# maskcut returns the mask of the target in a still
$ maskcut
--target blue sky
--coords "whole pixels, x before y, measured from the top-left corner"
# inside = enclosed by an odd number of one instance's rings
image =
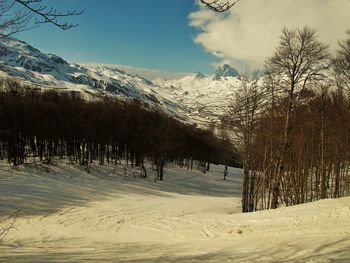
[[[205,51],[202,47],[193,41],[198,31],[194,28],[189,26],[188,15],[198,9],[194,0],[72,0],[48,0],[43,1],[50,6],[55,6],[59,10],[70,10],[75,9],[84,10],[83,14],[77,17],[68,18],[70,22],[76,23],[80,26],[67,31],[60,30],[51,25],[45,25],[17,35],[17,37],[27,42],[45,53],[54,53],[72,62],[88,62],[118,64],[177,72],[191,72],[200,71],[204,73],[212,72],[212,63],[219,60]]]

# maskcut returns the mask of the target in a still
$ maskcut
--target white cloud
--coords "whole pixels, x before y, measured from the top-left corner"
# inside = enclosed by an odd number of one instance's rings
[[[290,27],[301,27],[307,25],[318,30],[320,40],[330,44],[333,50],[337,48],[337,41],[345,38],[345,31],[350,28],[350,0],[241,0],[238,4],[231,9],[231,11],[223,15],[218,14],[202,7],[197,11],[190,14],[189,19],[190,25],[201,30],[194,39],[195,42],[201,45],[209,52],[220,58],[225,62],[228,62],[237,67],[242,69],[242,62],[254,67],[261,67],[267,57],[271,56],[275,48],[278,44],[280,32],[283,26]]]

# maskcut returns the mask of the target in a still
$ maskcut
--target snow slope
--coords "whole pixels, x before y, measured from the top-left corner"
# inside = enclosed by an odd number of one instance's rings
[[[89,64],[81,65],[70,63],[56,55],[43,53],[26,43],[14,38],[4,38],[0,43],[0,76],[10,76],[27,83],[33,83],[38,87],[44,89],[52,89],[62,92],[75,92],[87,99],[103,96],[110,96],[125,99],[136,99],[154,107],[162,109],[171,115],[190,123],[195,123],[202,126],[207,126],[211,123],[216,121],[221,114],[226,111],[234,92],[240,84],[238,72],[228,65],[217,68],[213,75],[206,75],[199,73],[190,74],[186,76],[182,74],[175,74],[176,78],[172,80],[166,80],[158,79],[151,81],[134,74],[129,74],[117,66],[109,65]],[[122,67],[126,70],[136,71],[130,67]],[[159,72],[159,76],[164,76],[163,72]],[[158,74],[155,70],[152,75]]]
[[[350,198],[328,200],[275,210],[246,214],[240,214],[240,169],[229,168],[229,181],[222,180],[223,167],[212,165],[212,171],[208,174],[172,167],[165,169],[165,182],[153,182],[154,173],[149,170],[150,178],[145,180],[138,178],[138,171],[128,167],[126,178],[124,167],[101,166],[95,165],[88,170],[78,166],[61,162],[51,166],[28,165],[14,169],[3,163],[0,167],[0,216],[1,224],[6,225],[9,221],[6,216],[12,213],[15,207],[21,208],[21,212],[13,230],[9,234],[0,249],[0,262],[254,262],[350,262]]]
[[[235,93],[241,84],[239,77],[235,74],[229,76],[230,71],[236,72],[232,67],[228,72],[219,70],[212,75],[205,75],[200,73],[196,73],[179,79],[169,80],[167,81],[159,79],[153,82],[162,88],[157,92],[171,99],[186,106],[186,112],[181,113],[187,116],[196,123],[207,127],[211,122],[216,123],[219,117],[225,113],[232,102]],[[226,65],[226,70],[229,70],[230,66]]]
[[[149,81],[136,75],[128,74],[124,71],[114,67],[100,66],[87,68],[74,63],[69,63],[57,55],[49,54],[44,54],[28,44],[15,38],[4,38],[0,43],[0,75],[14,77],[18,80],[28,83],[33,83],[38,87],[45,89],[54,89],[61,92],[76,92],[80,93],[82,97],[89,99],[99,96],[110,96],[125,99],[136,99],[149,105],[162,109],[171,114],[176,116],[176,111],[179,106],[170,101],[167,97],[159,95],[155,89],[159,89]]]

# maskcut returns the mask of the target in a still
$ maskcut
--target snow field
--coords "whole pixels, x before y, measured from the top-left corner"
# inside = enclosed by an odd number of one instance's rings
[[[128,166],[126,178],[124,166],[94,165],[88,169],[61,161],[49,166],[34,164],[13,168],[5,164],[0,164],[0,226],[6,225],[9,221],[8,216],[18,207],[21,214],[0,248],[0,262],[339,262],[350,262],[350,198],[328,200],[275,210],[244,214],[240,213],[240,169],[230,168],[227,182],[222,179],[224,167],[211,165],[212,170],[208,174],[170,166],[165,169],[165,182],[154,182],[154,174],[149,168],[149,179],[139,179],[139,170]]]

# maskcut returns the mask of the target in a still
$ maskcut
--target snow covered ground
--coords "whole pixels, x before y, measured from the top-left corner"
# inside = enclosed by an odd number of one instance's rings
[[[14,228],[8,235],[0,248],[0,262],[350,262],[350,198],[328,200],[275,210],[244,214],[240,213],[240,169],[230,168],[227,182],[222,180],[223,166],[212,166],[212,171],[207,174],[169,166],[165,171],[165,182],[154,182],[154,173],[150,171],[150,178],[145,180],[138,177],[139,171],[129,168],[125,178],[123,167],[102,166],[94,165],[89,171],[77,165],[71,165],[61,162],[52,166],[26,165],[13,169],[7,164],[0,164],[0,227],[9,224],[7,217],[19,207],[20,213]]]

